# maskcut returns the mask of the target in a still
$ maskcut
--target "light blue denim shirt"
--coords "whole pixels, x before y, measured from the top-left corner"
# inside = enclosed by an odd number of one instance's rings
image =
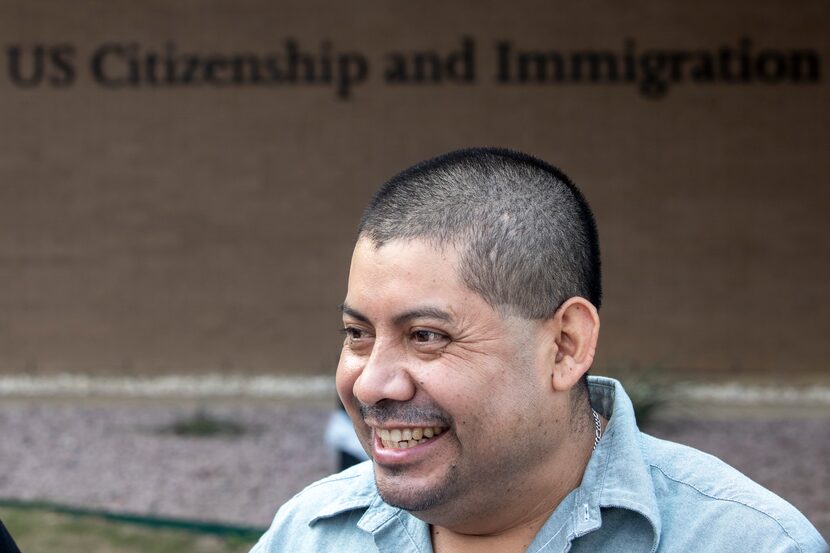
[[[582,483],[560,503],[526,551],[531,552],[651,553],[660,552],[695,553],[825,553],[829,547],[810,523],[791,505],[716,458],[695,449],[651,437],[638,431],[631,402],[619,382],[608,378],[589,377],[591,405],[610,422],[585,471]],[[367,553],[432,553],[429,526],[406,511],[384,504],[375,486],[371,462],[366,462],[308,486],[279,510],[272,525],[251,553]]]

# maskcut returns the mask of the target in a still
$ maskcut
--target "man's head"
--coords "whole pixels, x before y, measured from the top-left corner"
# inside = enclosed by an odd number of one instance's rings
[[[527,318],[548,319],[564,301],[575,296],[584,297],[599,309],[601,302],[600,258],[596,226],[591,212],[582,195],[562,172],[542,161],[521,153],[500,149],[469,149],[453,152],[415,165],[392,178],[377,192],[364,214],[358,234],[379,246],[392,240],[423,239],[439,247],[454,245],[461,254],[460,269],[463,281],[495,308]]]
[[[574,409],[573,397],[593,359],[599,326],[596,307],[600,296],[598,251],[593,220],[585,202],[562,173],[533,158],[504,150],[466,150],[425,162],[391,179],[376,195],[364,216],[353,258],[343,316],[346,335],[337,376],[338,391],[363,443],[374,460],[377,485],[384,499],[432,522],[471,523],[498,528],[497,506],[505,491],[526,495],[552,478],[567,481],[575,452],[569,445],[591,414],[586,402]]]

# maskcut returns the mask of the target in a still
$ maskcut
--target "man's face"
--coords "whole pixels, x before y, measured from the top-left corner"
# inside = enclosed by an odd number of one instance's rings
[[[451,248],[439,250],[420,240],[392,241],[377,249],[369,240],[361,239],[354,250],[343,317],[346,336],[337,372],[337,388],[364,446],[374,461],[376,481],[384,501],[411,511],[483,509],[510,490],[510,484],[533,478],[561,430],[551,428],[550,370],[544,366],[554,345],[538,322],[499,314],[479,296],[467,288],[456,275],[457,253]]]

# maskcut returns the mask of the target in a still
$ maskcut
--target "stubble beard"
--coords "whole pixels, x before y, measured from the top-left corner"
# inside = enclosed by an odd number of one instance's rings
[[[488,513],[512,499],[503,495],[516,491],[514,477],[528,471],[543,454],[542,448],[532,440],[524,437],[513,444],[513,448],[481,454],[486,463],[465,466],[456,460],[450,462],[442,479],[430,485],[418,487],[408,482],[407,467],[382,467],[383,474],[379,476],[375,466],[375,481],[382,499],[389,505],[406,510],[416,515],[430,513],[425,519],[466,517],[478,513]]]
[[[383,468],[388,474],[382,477],[378,476],[376,468],[375,478],[377,487],[381,497],[387,504],[411,512],[429,511],[446,504],[457,492],[459,476],[455,465],[451,465],[442,481],[424,489],[417,489],[410,484],[406,484],[406,468]]]
[[[459,473],[457,465],[454,461],[448,467],[446,473],[439,483],[420,489],[408,482],[409,478],[407,473],[413,469],[406,467],[381,467],[383,474],[379,475],[378,467],[375,463],[375,482],[382,499],[389,505],[412,512],[426,511],[442,505],[456,494],[459,483]],[[448,429],[444,432],[450,432],[453,425],[453,418],[435,405],[417,406],[394,402],[386,402],[379,405],[359,405],[359,412],[364,423],[367,418],[380,422],[391,420],[402,421],[418,426],[423,421],[439,421]],[[371,443],[371,435],[365,439]],[[372,451],[369,446],[366,451]]]

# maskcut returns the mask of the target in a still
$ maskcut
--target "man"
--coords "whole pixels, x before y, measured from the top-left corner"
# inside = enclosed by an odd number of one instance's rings
[[[372,200],[361,221],[342,310],[345,337],[336,379],[338,392],[372,460],[309,486],[281,508],[254,552],[565,552],[821,552],[827,546],[807,520],[790,505],[710,455],[639,433],[630,401],[617,381],[587,376],[597,345],[601,292],[598,241],[593,217],[585,200],[565,175],[543,162],[520,153],[492,148],[457,151],[412,167],[388,181]]]

